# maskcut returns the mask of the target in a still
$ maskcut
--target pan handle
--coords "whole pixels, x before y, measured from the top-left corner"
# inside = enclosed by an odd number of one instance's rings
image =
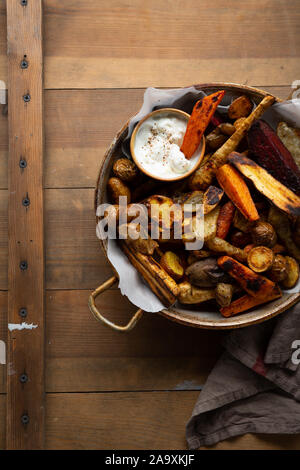
[[[90,310],[97,321],[99,321],[103,323],[114,330],[121,332],[127,332],[133,329],[142,316],[143,314],[143,310],[139,308],[130,320],[128,324],[124,326],[120,326],[115,324],[109,320],[104,317],[98,310],[95,304],[95,299],[102,293],[107,290],[113,285],[117,282],[118,278],[117,276],[113,276],[101,285],[90,295],[88,303]]]

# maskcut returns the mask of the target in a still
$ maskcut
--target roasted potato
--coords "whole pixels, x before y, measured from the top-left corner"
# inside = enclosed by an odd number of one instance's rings
[[[179,293],[178,300],[183,304],[196,304],[210,300],[215,298],[215,289],[203,289],[192,286],[189,282],[185,281],[178,285],[179,289]]]
[[[184,269],[181,261],[179,256],[175,253],[171,251],[166,251],[163,255],[160,260],[160,263],[162,267],[174,280],[178,281],[183,277],[184,273]]]
[[[217,226],[217,222],[220,210],[220,209],[219,205],[212,211],[204,216],[204,240],[205,242],[215,237],[216,236]]]
[[[273,206],[271,206],[268,217],[268,219],[271,224],[275,229],[281,241],[287,248],[287,252],[299,262],[300,262],[300,249],[293,240],[291,226],[288,216]]]
[[[222,146],[226,141],[228,137],[222,133],[220,129],[217,126],[211,133],[206,136],[206,144],[208,148],[212,150],[216,150]]]
[[[194,285],[198,287],[211,287],[216,286],[218,282],[222,282],[229,279],[229,278],[218,266],[216,258],[212,257],[197,261],[188,267],[185,272],[188,277],[190,282]]]
[[[151,239],[145,229],[139,225],[132,222],[127,224],[123,224],[119,226],[119,234],[120,238],[124,240],[126,244],[130,244],[137,252],[147,255],[153,255],[154,252],[159,246],[157,242]]]
[[[299,265],[297,261],[293,258],[288,256],[286,257],[285,257],[287,264],[287,273],[285,278],[282,283],[283,288],[288,289],[294,288],[297,283],[299,278]]]
[[[118,177],[121,180],[126,183],[130,183],[134,181],[138,176],[139,175],[139,171],[135,163],[127,158],[121,158],[117,160],[116,160],[113,166],[113,172],[117,178]]]
[[[272,248],[276,244],[277,240],[277,236],[275,231],[273,227],[270,223],[262,221],[259,221],[253,228],[251,232],[253,243],[258,246],[264,246]]]
[[[175,220],[182,217],[182,213],[180,209],[180,213],[175,212],[171,209],[173,205],[173,200],[168,197],[160,195],[154,195],[145,200],[145,204],[148,209],[149,217],[151,217],[151,221],[153,221],[159,224],[159,226],[166,228],[171,228]]]
[[[217,187],[213,186],[209,186],[209,187],[204,194],[203,202],[204,208],[204,215],[208,214],[210,212],[218,205],[222,198],[224,194],[223,190]]]
[[[229,123],[222,123],[218,125],[218,129],[220,129],[220,130],[223,134],[227,136],[231,136],[236,130],[235,126],[233,124]]]
[[[279,254],[274,256],[274,261],[272,267],[268,272],[268,276],[272,281],[276,282],[280,282],[284,281],[287,276],[288,263],[285,257]]]
[[[234,288],[232,284],[224,283],[220,282],[217,286],[215,291],[215,295],[216,301],[220,307],[226,307],[230,305],[231,304]]]
[[[198,204],[202,204],[204,199],[204,192],[202,191],[193,191],[187,195],[183,201],[184,205],[188,205],[192,206],[190,208],[191,213],[196,211],[196,205]],[[189,207],[186,207],[186,211],[188,208]]]
[[[131,192],[129,188],[123,181],[116,177],[111,177],[108,181],[107,185],[108,191],[110,195],[113,202],[114,203],[118,204],[119,202],[119,196],[123,196],[127,197],[127,203],[128,205],[131,201]]]
[[[249,116],[252,110],[253,106],[252,102],[251,101],[246,95],[242,95],[233,101],[230,105],[228,109],[228,117],[231,119],[236,120],[240,118]]]
[[[273,263],[275,258],[274,252],[270,248],[263,246],[256,246],[250,250],[247,257],[247,261],[250,268],[254,271],[260,273],[264,272],[272,268]]]
[[[245,246],[250,244],[252,240],[250,233],[245,233],[241,231],[235,231],[231,234],[230,239],[231,244],[235,246],[240,248],[244,248]]]

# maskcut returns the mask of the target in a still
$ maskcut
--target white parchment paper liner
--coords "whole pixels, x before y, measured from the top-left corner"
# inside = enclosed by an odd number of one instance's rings
[[[133,304],[147,312],[158,312],[165,308],[161,302],[145,283],[139,274],[129,261],[118,245],[116,240],[108,240],[108,249],[107,254],[110,261],[119,275],[119,287],[122,294],[126,296]],[[129,138],[136,123],[153,110],[165,107],[174,107],[191,112],[191,103],[194,103],[206,94],[202,90],[197,90],[193,87],[182,89],[177,89],[161,90],[153,88],[149,88],[145,91],[143,104],[137,115],[132,118],[129,124],[128,138]],[[300,127],[300,99],[275,104],[263,115],[263,119],[266,121],[275,129],[278,123],[283,120],[292,126]],[[218,107],[219,113],[225,113],[234,96],[227,91],[223,101],[223,105]],[[299,292],[300,286],[300,281],[296,286],[287,293],[294,293]]]

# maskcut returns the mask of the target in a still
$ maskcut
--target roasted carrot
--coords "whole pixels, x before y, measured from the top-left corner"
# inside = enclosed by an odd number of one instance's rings
[[[281,297],[282,295],[280,288],[276,285],[273,290],[269,296],[265,298],[257,298],[247,294],[241,297],[234,301],[228,306],[222,307],[219,312],[225,317],[230,317],[246,311],[256,306],[263,304]]]
[[[227,256],[223,256],[218,259],[218,264],[222,269],[233,277],[247,293],[257,298],[265,298],[269,296],[273,290],[275,283],[268,279],[256,273],[236,260],[231,257]]]
[[[240,211],[247,219],[251,221],[255,221],[259,219],[259,215],[248,188],[242,176],[235,168],[228,164],[225,164],[217,170],[216,176],[219,183],[222,188],[230,199]]]
[[[216,236],[219,238],[225,239],[229,231],[231,224],[232,223],[235,211],[235,207],[233,203],[229,201],[221,207],[217,222],[217,231]]]
[[[187,128],[184,137],[181,149],[187,159],[190,159],[197,149],[200,143],[206,129],[211,119],[215,112],[218,105],[221,101],[225,93],[226,92],[222,90],[207,96],[197,102],[194,107],[190,118],[188,122]]]

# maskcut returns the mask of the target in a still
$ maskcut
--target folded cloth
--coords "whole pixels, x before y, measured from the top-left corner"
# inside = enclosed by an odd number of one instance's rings
[[[300,303],[290,310],[267,322],[241,329],[233,330],[225,338],[224,344],[225,350],[209,376],[196,404],[186,429],[187,442],[190,449],[196,449],[202,446],[212,445],[220,441],[231,437],[248,433],[291,434],[300,434]]]

